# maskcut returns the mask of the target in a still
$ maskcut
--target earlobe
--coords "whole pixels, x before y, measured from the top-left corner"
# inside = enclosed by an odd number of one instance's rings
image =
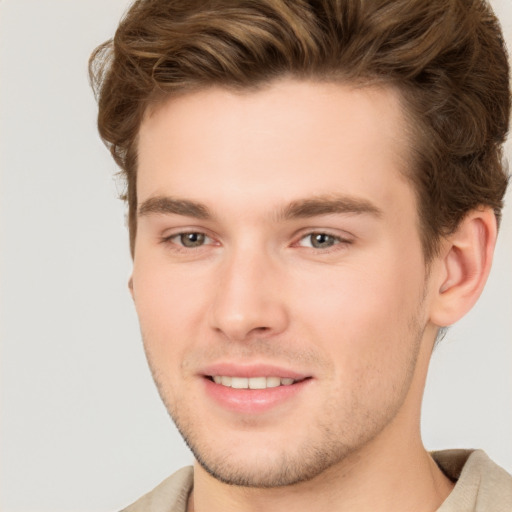
[[[451,325],[457,321],[469,311],[478,299],[483,289],[490,271],[497,233],[496,216],[491,208],[472,210],[462,221],[454,233],[446,238],[443,245],[437,282],[434,291],[435,295],[431,312],[431,320],[436,326],[443,327]]]
[[[133,286],[133,276],[130,276],[128,283],[128,287],[131,295],[133,300],[134,297]]]

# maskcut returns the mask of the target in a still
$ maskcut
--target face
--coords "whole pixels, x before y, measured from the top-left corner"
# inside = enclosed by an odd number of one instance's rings
[[[410,392],[427,319],[428,297],[414,192],[402,173],[408,153],[399,101],[393,90],[282,80],[256,92],[236,93],[216,87],[171,99],[146,115],[140,129],[138,182],[139,209],[132,288],[148,360],[164,403],[201,465],[219,480],[235,484],[264,487],[286,485],[312,478],[361,450],[391,428],[397,428],[408,402],[421,400]]]

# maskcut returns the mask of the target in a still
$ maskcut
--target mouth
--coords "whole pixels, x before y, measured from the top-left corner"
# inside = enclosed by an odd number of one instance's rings
[[[211,376],[206,376],[206,378],[215,383],[225,387],[236,389],[242,389],[261,390],[283,386],[289,386],[308,379],[309,377],[299,379],[295,379],[287,377],[270,376],[242,377],[219,375],[215,375]]]
[[[259,415],[278,408],[293,404],[297,405],[304,395],[306,389],[311,387],[314,377],[310,375],[298,373],[292,370],[270,365],[245,365],[217,364],[207,369],[201,374],[206,395],[215,404],[225,411],[237,414]]]

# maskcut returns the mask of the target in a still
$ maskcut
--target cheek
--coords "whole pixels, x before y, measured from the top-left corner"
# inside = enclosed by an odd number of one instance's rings
[[[133,296],[141,322],[148,318],[156,322],[175,323],[176,319],[186,320],[200,304],[201,299],[204,295],[205,287],[207,283],[208,274],[204,268],[198,267],[184,271],[180,265],[173,264],[166,260],[165,255],[153,256],[149,250],[147,255],[142,249],[134,261],[133,276]]]
[[[418,316],[421,284],[409,274],[409,279],[397,282],[402,271],[401,266],[387,266],[387,274],[368,270],[360,274],[354,270],[343,279],[338,275],[338,283],[333,277],[324,288],[321,301],[310,297],[302,304],[300,318],[304,319],[303,329],[308,332],[308,336],[331,362],[333,371],[329,380],[333,395],[338,397],[338,406],[345,411],[350,411],[354,422],[363,424],[365,414],[386,414],[397,407],[404,397],[414,373],[422,332]]]
[[[140,259],[134,263],[133,280],[133,297],[146,349],[149,355],[153,355],[152,359],[160,366],[179,362],[181,355],[186,348],[192,346],[199,337],[200,322],[205,314],[205,276],[200,273],[183,273],[176,267]]]
[[[423,279],[420,265],[399,262],[398,258],[390,256],[387,260],[383,257],[355,266],[340,268],[326,269],[323,276],[312,276],[304,281],[300,287],[293,295],[297,297],[294,309],[295,317],[302,327],[325,350],[353,369],[365,364],[394,364],[394,354],[406,351],[412,336],[416,336],[418,313],[421,301]]]

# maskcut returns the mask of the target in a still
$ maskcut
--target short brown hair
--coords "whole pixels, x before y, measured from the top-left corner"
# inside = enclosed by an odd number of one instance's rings
[[[417,193],[421,236],[427,263],[435,253],[440,237],[453,231],[468,212],[481,206],[491,206],[499,219],[508,179],[502,160],[502,147],[508,128],[510,102],[507,54],[499,24],[487,2],[480,0],[214,0],[136,0],[122,19],[114,37],[95,50],[90,61],[90,75],[99,103],[98,125],[100,134],[126,178],[131,251],[133,255],[137,220],[137,136],[144,113],[149,105],[174,94],[215,85],[244,89],[257,87],[283,76],[311,79],[387,84],[399,89],[413,135],[410,177]]]

